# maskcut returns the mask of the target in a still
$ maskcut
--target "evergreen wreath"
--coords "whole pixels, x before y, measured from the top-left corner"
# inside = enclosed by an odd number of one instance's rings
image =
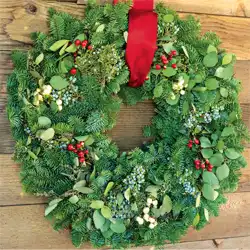
[[[77,247],[89,240],[95,248],[107,245],[117,248],[127,247],[131,245],[163,245],[165,240],[176,242],[185,234],[190,226],[200,229],[208,223],[210,216],[218,216],[219,206],[227,201],[222,192],[236,191],[241,167],[246,167],[246,161],[241,154],[244,149],[242,143],[243,139],[249,139],[248,130],[242,121],[238,95],[241,86],[239,81],[233,77],[233,65],[236,60],[235,56],[219,48],[220,39],[212,32],[200,36],[200,23],[191,16],[183,20],[173,11],[159,4],[155,7],[158,17],[158,47],[151,70],[143,86],[139,88],[128,88],[129,71],[124,60],[127,35],[129,4],[121,3],[114,6],[110,4],[103,6],[88,4],[84,19],[80,21],[68,14],[49,9],[50,35],[39,32],[32,34],[33,48],[27,52],[15,51],[12,56],[15,68],[8,80],[8,116],[16,143],[15,152],[15,160],[21,164],[21,180],[25,191],[38,196],[47,196],[50,201],[45,210],[45,216],[52,220],[55,230],[70,229],[73,244]],[[144,127],[144,135],[155,139],[151,142],[129,152],[120,153],[117,145],[110,140],[105,132],[113,128],[122,103],[134,105],[138,102],[153,99],[156,113],[152,120],[152,125]]]

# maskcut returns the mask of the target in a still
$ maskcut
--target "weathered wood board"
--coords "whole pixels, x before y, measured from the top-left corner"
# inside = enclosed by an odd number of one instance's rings
[[[11,160],[14,144],[10,134],[10,130],[5,111],[6,101],[6,77],[11,71],[13,66],[10,60],[10,51],[17,48],[26,50],[31,46],[29,37],[29,33],[33,31],[48,31],[47,22],[47,9],[51,7],[70,13],[80,18],[84,17],[84,11],[86,0],[63,0],[59,2],[54,0],[0,0],[0,137],[1,141],[0,148],[0,216],[1,222],[0,239],[0,249],[74,249],[68,236],[68,231],[58,233],[53,231],[48,221],[43,218],[45,198],[31,196],[22,193],[21,185],[19,181],[19,166]],[[189,0],[161,0],[164,4],[178,11],[182,17],[192,13],[201,20],[202,32],[213,30],[220,36],[223,41],[222,46],[237,55],[239,60],[235,67],[236,76],[242,80],[242,91],[239,98],[243,112],[243,120],[250,130],[250,0],[205,0],[201,1]],[[172,245],[166,245],[165,249],[250,249],[250,168],[245,168],[242,172],[238,190],[233,194],[227,194],[228,203],[222,207],[220,217],[212,219],[210,225],[199,232],[190,229],[187,236],[182,239],[183,243]],[[154,113],[154,107],[151,102],[144,102],[132,107],[122,107],[116,127],[111,131],[110,135],[123,151],[140,145],[144,140],[141,130],[144,125],[149,124]],[[244,154],[250,166],[250,149],[249,145]],[[151,246],[136,248],[140,250],[153,250]],[[91,245],[85,244],[81,249],[91,249]],[[99,0],[100,4],[108,1]]]

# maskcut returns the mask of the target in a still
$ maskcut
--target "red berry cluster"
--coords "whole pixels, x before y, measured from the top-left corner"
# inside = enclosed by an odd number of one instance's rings
[[[205,163],[198,159],[197,159],[195,160],[194,161],[195,167],[198,171],[200,169],[204,170],[207,169],[207,171],[212,172],[213,167],[212,163],[211,165],[208,159],[206,159]]]
[[[187,147],[191,149],[193,147],[193,143],[197,145],[201,144],[200,143],[200,141],[196,138],[193,139],[195,140],[189,140],[189,142],[187,146],[189,146]]]
[[[170,52],[167,58],[165,55],[162,55],[161,57],[161,61],[163,65],[164,70],[165,69],[168,67],[166,66],[173,58],[173,57],[177,55],[177,51],[175,50],[174,50]],[[155,70],[160,70],[162,68],[160,64],[156,64],[155,68],[157,69]],[[171,67],[175,69],[176,67],[177,69],[177,64],[173,63],[175,64],[171,64]]]
[[[78,158],[80,163],[84,163],[85,162],[85,158],[88,153],[89,153],[87,149],[84,149],[84,142],[82,141],[76,144],[77,145],[69,144],[68,143],[67,150],[70,151],[71,151],[78,155]]]

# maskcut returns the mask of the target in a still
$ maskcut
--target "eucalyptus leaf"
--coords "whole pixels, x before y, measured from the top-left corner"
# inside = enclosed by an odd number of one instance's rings
[[[223,164],[222,166],[217,168],[216,170],[216,174],[218,178],[220,181],[228,177],[229,175],[230,170],[227,164]]]
[[[99,209],[103,208],[104,204],[105,203],[101,200],[93,200],[90,205],[91,208],[95,209]]]
[[[178,70],[171,68],[173,67],[168,67],[162,71],[164,76],[169,77],[176,75],[177,71]]]
[[[225,127],[222,132],[221,136],[224,137],[226,137],[234,134],[235,132],[233,127]]]
[[[200,215],[197,213],[194,219],[192,225],[193,223],[193,225],[195,228],[198,224],[200,220]]]
[[[206,159],[210,158],[213,154],[213,150],[211,149],[207,149],[205,148],[201,150],[201,151],[203,158],[207,158]]]
[[[87,146],[89,146],[93,144],[95,140],[94,139],[92,136],[90,136],[86,139],[85,144]]]
[[[108,231],[110,228],[110,224],[111,224],[110,220],[106,220],[104,224],[101,228],[102,229],[100,229],[102,233]]]
[[[240,153],[239,153],[233,148],[228,148],[227,150],[226,148],[225,155],[228,157],[226,158],[232,159],[236,159],[240,157],[241,156]]]
[[[117,196],[117,202],[119,206],[121,205],[124,199],[124,195],[123,197],[122,193],[118,193]]]
[[[73,195],[73,196],[69,198],[70,203],[75,204],[79,201],[79,199],[77,195]]]
[[[89,135],[84,135],[86,136],[79,136],[73,137],[78,141],[86,141],[88,139]]]
[[[57,90],[61,90],[65,88],[69,85],[68,81],[64,79],[60,76],[54,76],[50,79],[50,83],[53,88]]]
[[[163,89],[162,85],[157,85],[159,86],[156,86],[153,93],[154,93],[154,98],[158,98],[162,95],[163,91]]]
[[[105,238],[109,238],[115,233],[111,230],[106,230],[108,231],[102,232],[102,233]]]
[[[30,72],[30,73],[33,77],[38,79],[42,79],[42,77],[37,71],[33,70],[31,71]]]
[[[114,222],[116,223],[111,223],[110,228],[113,232],[120,234],[125,232],[126,230],[126,228],[122,221],[118,221],[120,220],[116,221]]]
[[[73,187],[74,191],[75,190],[80,187],[85,187],[86,185],[86,181],[85,180],[81,180],[76,183],[75,184]]]
[[[228,90],[225,88],[220,88],[220,93],[222,97],[227,98],[228,96]]]
[[[45,54],[41,53],[36,57],[35,62],[35,64],[38,65],[42,62],[44,58],[44,55]]]
[[[207,184],[204,184],[202,188],[202,193],[204,197],[208,200],[212,201],[216,200],[218,196],[218,192],[213,189],[211,185]]]
[[[124,195],[125,199],[129,201],[131,196],[131,189],[129,188],[128,187],[124,193]]]
[[[163,16],[163,20],[167,23],[173,22],[174,20],[174,15],[170,14],[167,14]]]
[[[224,54],[222,61],[222,65],[225,65],[230,64],[233,58],[233,54],[226,54],[225,56]]]
[[[174,100],[171,98],[167,98],[166,100],[168,104],[174,106],[172,105],[176,105],[179,101],[180,97],[179,93],[178,95],[176,95]]]
[[[94,224],[96,229],[101,229],[103,226],[106,220],[101,214],[99,211],[100,210],[95,210],[93,214],[93,218]]]
[[[217,55],[218,52],[216,47],[212,45],[209,45],[207,49],[207,53],[215,52]]]
[[[69,40],[60,40],[56,42],[49,48],[50,50],[55,52],[56,51],[66,44],[67,42],[68,44]]]
[[[233,75],[233,66],[231,65],[228,66],[224,68],[225,67],[221,67],[217,68],[216,73],[215,71],[215,76],[217,76],[219,78],[226,79],[224,80],[230,79]]]
[[[170,42],[162,45],[165,52],[168,54],[173,50],[175,50],[174,45],[173,47],[173,42]]]
[[[203,62],[204,65],[209,68],[212,67],[214,67],[218,62],[218,56],[216,52],[214,51],[213,51],[209,53],[204,57]]]
[[[212,145],[210,140],[206,137],[200,137],[200,143],[202,148],[210,148]]]
[[[212,165],[217,167],[222,166],[220,165],[224,162],[224,158],[222,154],[220,153],[215,153],[209,160]]]
[[[214,78],[208,78],[205,82],[205,86],[206,86],[208,90],[214,90],[218,88],[219,86],[218,81]]]
[[[172,202],[171,198],[167,195],[165,195],[163,199],[163,202],[161,208],[160,206],[161,212],[162,215],[166,213],[169,213],[172,209]]]
[[[45,141],[47,141],[53,139],[53,138],[55,134],[55,132],[53,128],[48,128],[48,129],[42,132],[40,136],[41,139]]]
[[[38,119],[38,123],[40,128],[44,128],[52,126],[51,125],[51,121],[48,117],[44,116],[40,116]]]
[[[224,148],[224,141],[223,140],[219,140],[217,144],[217,148],[220,150],[223,150]]]
[[[87,38],[85,34],[83,33],[81,34],[79,34],[76,38],[75,36],[74,42],[76,40],[80,40],[81,42],[85,40]]]
[[[106,187],[105,191],[104,192],[104,196],[106,197],[111,189],[113,188],[114,184],[114,182],[109,182],[107,186]]]
[[[73,43],[68,47],[67,47],[65,51],[71,53],[73,53],[77,51],[77,48],[75,44]]]
[[[73,189],[81,193],[86,194],[90,194],[94,192],[94,190],[90,188],[86,187],[80,187]]]
[[[110,219],[112,217],[112,213],[110,208],[107,206],[103,206],[101,209],[101,213],[106,219]]]
[[[219,184],[218,178],[216,176],[213,172],[204,171],[202,175],[202,176],[204,183],[206,183],[210,185],[215,189],[218,189],[220,187]]]

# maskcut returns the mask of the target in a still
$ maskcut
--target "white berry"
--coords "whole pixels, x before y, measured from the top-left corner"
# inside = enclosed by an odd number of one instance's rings
[[[155,225],[151,223],[149,226],[150,229],[152,229],[156,226]]]
[[[144,215],[145,214],[148,214],[150,209],[148,208],[150,207],[145,207],[143,210]]]
[[[155,219],[152,217],[150,217],[149,220],[150,223],[155,223]]]
[[[181,95],[184,95],[185,93],[184,89],[183,91],[182,89],[180,92]]]
[[[146,214],[143,216],[144,220],[148,222],[149,220],[149,216],[150,215]]]
[[[59,98],[56,102],[58,106],[62,105],[62,100],[60,99]]]
[[[152,202],[153,202],[151,198],[148,198],[147,201],[148,204],[152,204]]]
[[[153,204],[155,207],[158,205],[158,201],[156,200],[155,201],[154,199]]]

